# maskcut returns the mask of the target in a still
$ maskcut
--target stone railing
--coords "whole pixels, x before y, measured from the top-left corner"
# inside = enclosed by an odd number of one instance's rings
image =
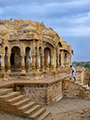
[[[88,87],[88,86],[76,81],[77,82],[70,81],[69,79],[65,79],[63,82],[63,88],[62,86],[63,90],[63,97],[68,98],[78,98],[89,99],[90,101],[90,87]]]

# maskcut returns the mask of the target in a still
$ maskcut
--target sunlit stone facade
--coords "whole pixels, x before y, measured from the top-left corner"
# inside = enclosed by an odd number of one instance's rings
[[[42,23],[36,22],[30,21],[32,20],[27,21],[20,19],[15,19],[14,22],[12,20],[8,20],[0,21],[0,67],[2,72],[11,73],[15,72],[24,73],[34,73],[48,71],[56,71],[60,70],[60,68],[68,66],[72,64],[71,57],[72,59],[73,50],[71,49],[71,45],[69,44],[60,37],[59,36],[57,32],[56,32],[51,28],[46,28],[46,26]]]

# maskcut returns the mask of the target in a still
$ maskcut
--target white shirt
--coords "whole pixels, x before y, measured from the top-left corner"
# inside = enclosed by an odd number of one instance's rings
[[[74,67],[73,67],[71,67],[72,71],[74,71],[75,74],[76,72]]]

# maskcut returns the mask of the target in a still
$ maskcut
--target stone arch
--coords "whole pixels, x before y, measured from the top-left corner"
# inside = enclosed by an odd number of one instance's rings
[[[21,53],[21,49],[22,50],[20,45],[18,44],[13,44],[12,46],[11,44],[10,50],[11,48],[11,52],[14,47],[18,47],[20,49],[20,53]]]
[[[8,47],[6,45],[5,49],[5,53],[8,53]]]
[[[51,42],[47,42],[47,40],[44,44],[44,50],[46,47],[50,48],[51,52],[54,47],[53,43],[52,45]]]
[[[71,50],[72,55],[74,56],[74,52],[75,51]]]
[[[42,53],[42,47],[40,45],[39,50],[39,67],[41,70],[41,65]]]
[[[12,46],[11,53],[10,61],[11,63],[11,67],[12,71],[18,71],[21,67],[21,51],[19,47],[18,46],[14,46],[13,48]]]
[[[58,42],[58,46],[59,48],[63,46],[62,45],[61,42]]]
[[[51,44],[47,42],[44,44],[43,52],[44,52],[46,48],[50,49],[51,54],[55,53],[54,52],[54,46]]]
[[[59,48],[59,49],[64,46],[63,45],[60,41],[58,42],[56,42],[55,47],[55,48]]]
[[[69,57],[68,59],[69,51],[66,49],[63,50],[64,54],[64,66],[68,66],[69,64]]]

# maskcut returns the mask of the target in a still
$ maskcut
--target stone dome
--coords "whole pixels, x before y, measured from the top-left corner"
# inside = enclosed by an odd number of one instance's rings
[[[47,29],[43,32],[43,35],[49,36],[53,38],[54,38],[55,34],[56,34],[54,30],[51,28]]]
[[[30,25],[26,27],[23,29],[23,31],[24,33],[35,32],[37,31],[35,27]]]
[[[9,33],[9,29],[8,29],[2,25],[0,25],[0,35],[3,36]]]

